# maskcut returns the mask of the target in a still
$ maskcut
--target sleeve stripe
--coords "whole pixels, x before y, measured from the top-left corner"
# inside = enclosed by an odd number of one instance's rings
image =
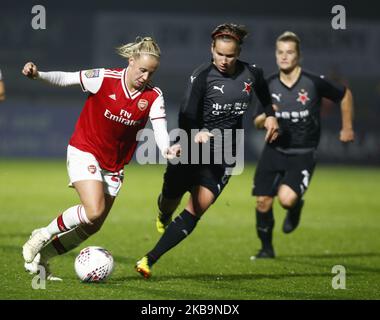
[[[151,118],[150,120],[152,121],[153,120],[162,119],[166,119],[166,117],[159,117],[155,118]]]
[[[82,79],[82,71],[79,72],[80,78],[79,76],[80,81],[80,85],[81,85],[83,91],[86,92],[87,91],[85,87],[84,86]]]
[[[157,92],[159,95],[163,95],[161,90],[159,88],[155,87],[152,89]]]
[[[110,72],[106,72],[103,74],[117,76],[121,76],[121,73],[114,73]]]
[[[109,73],[120,74],[123,72],[121,71],[120,71],[109,69],[105,69],[105,73]]]
[[[108,74],[104,74],[104,77],[111,78],[119,79],[122,77],[120,76],[112,75]]]

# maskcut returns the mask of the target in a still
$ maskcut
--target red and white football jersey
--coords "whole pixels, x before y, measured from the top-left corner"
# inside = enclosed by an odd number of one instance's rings
[[[90,92],[76,125],[75,130],[70,140],[69,144],[83,151],[93,154],[103,169],[114,172],[121,170],[131,159],[137,146],[136,136],[138,131],[145,127],[148,117],[152,120],[166,117],[165,112],[163,95],[159,88],[148,85],[139,91],[130,92],[125,82],[126,69],[96,69],[80,71],[80,80],[83,91]]]

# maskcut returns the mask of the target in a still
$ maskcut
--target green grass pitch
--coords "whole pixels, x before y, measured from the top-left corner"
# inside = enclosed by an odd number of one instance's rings
[[[102,230],[72,252],[52,260],[51,264],[55,274],[63,278],[64,282],[47,282],[46,289],[34,290],[31,285],[32,277],[24,272],[21,248],[34,228],[46,225],[61,211],[79,202],[75,191],[67,187],[67,177],[65,161],[1,160],[0,165],[0,278],[1,282],[0,299],[201,299],[234,299],[243,300],[266,299],[380,299],[380,170],[375,168],[335,167],[317,166],[306,200],[300,226],[293,234],[286,235],[280,231],[285,213],[276,202],[274,242],[277,258],[269,261],[250,261],[249,257],[258,251],[259,244],[254,227],[254,200],[250,195],[253,166],[246,166],[243,175],[233,177],[221,196],[201,220],[196,230],[183,242],[161,258],[153,269],[153,277],[147,281],[134,271],[134,262],[151,249],[159,237],[155,229],[156,199],[161,187],[164,166],[133,165],[127,168],[124,186]],[[76,277],[73,266],[75,257],[81,248],[90,245],[103,246],[111,251],[115,259],[115,269],[110,279],[103,284],[83,284]],[[343,265],[346,270],[346,289],[332,289],[333,276],[332,268],[336,265]]]

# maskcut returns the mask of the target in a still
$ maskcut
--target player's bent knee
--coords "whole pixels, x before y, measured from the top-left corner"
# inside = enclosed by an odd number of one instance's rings
[[[191,196],[188,203],[186,207],[186,210],[199,217],[201,217],[208,208],[213,204],[215,199],[215,195],[208,189],[204,187],[197,187],[192,190]]]
[[[193,202],[193,207],[196,215],[199,216],[203,215],[204,212],[208,210],[208,209],[214,202],[214,195],[210,195],[212,196],[201,198],[203,199],[197,199],[197,200]]]
[[[270,210],[272,206],[273,202],[273,198],[269,197],[266,197],[260,196],[256,198],[256,209],[261,212],[266,212]]]
[[[85,206],[85,211],[88,219],[90,222],[90,224],[95,224],[99,223],[100,219],[101,221],[102,219],[105,214],[105,205],[98,205],[100,206],[86,207]]]
[[[186,210],[195,216],[199,217],[200,218],[208,208],[212,205],[212,201],[206,203],[201,201],[195,200],[195,202],[194,199],[186,206]]]
[[[298,196],[296,192],[288,186],[286,185],[282,185],[279,189],[278,196],[279,202],[282,207],[286,209],[290,209],[291,208],[295,205],[298,200]]]
[[[297,200],[297,197],[287,196],[279,196],[279,200],[280,204],[283,208],[288,209],[292,208],[295,204]]]
[[[210,206],[202,206],[198,204],[199,205],[194,205],[193,208],[194,209],[193,212],[195,216],[200,217],[201,217],[208,208]]]

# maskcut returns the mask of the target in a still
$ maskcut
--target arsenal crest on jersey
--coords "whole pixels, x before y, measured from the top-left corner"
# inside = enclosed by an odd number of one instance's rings
[[[308,96],[308,92],[306,90],[302,89],[298,92],[298,97],[296,101],[302,103],[303,106],[305,106],[308,100],[309,102],[310,98]]]
[[[140,99],[137,104],[138,108],[142,111],[143,111],[147,108],[149,103],[148,102],[148,101],[144,99]]]
[[[88,170],[91,174],[95,174],[97,170],[96,166],[94,165],[90,165],[88,166]]]

